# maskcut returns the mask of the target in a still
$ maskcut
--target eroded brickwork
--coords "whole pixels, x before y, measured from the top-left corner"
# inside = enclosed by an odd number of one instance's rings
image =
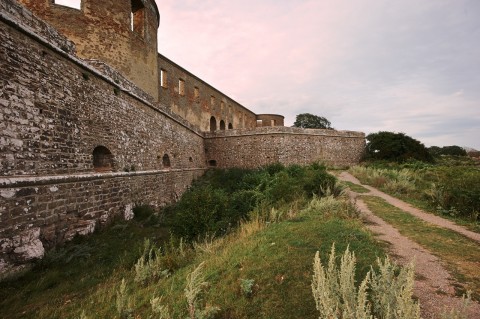
[[[252,130],[235,130],[211,134],[207,134],[205,141],[206,157],[211,166],[222,168],[232,167],[253,168],[277,162],[287,165],[292,164],[307,164],[318,161],[338,166],[346,166],[355,164],[359,162],[363,153],[365,144],[365,134],[357,132],[306,129],[283,127],[263,127]]]

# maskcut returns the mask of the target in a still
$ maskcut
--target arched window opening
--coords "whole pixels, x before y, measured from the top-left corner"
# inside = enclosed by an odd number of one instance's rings
[[[225,123],[222,119],[220,122],[220,130],[225,130]]]
[[[233,129],[233,127],[232,123],[229,123],[228,126],[229,131],[231,129]]]
[[[189,157],[189,162],[193,162],[193,158],[191,157]]]
[[[216,160],[209,160],[208,163],[209,166],[212,167],[216,167],[217,165],[217,164]]]
[[[215,117],[213,115],[210,120],[210,132],[215,132],[217,130],[217,126]]]
[[[61,5],[67,7],[73,8],[79,10],[81,10],[81,0],[54,0],[53,4]]]
[[[113,156],[109,149],[103,146],[97,146],[93,151],[92,156],[93,154],[93,164],[95,171],[108,171],[112,170],[114,165],[113,166],[114,161]]]
[[[169,155],[168,154],[164,154],[163,158],[162,159],[163,166],[169,168],[167,167],[171,167],[171,163],[169,157]]]

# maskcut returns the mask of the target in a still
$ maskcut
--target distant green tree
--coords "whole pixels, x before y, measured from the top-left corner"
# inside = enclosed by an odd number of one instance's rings
[[[408,136],[404,133],[396,133],[384,131],[380,131],[380,132],[367,135],[366,157],[372,159],[397,161],[398,162],[403,162],[409,159],[413,159],[430,162],[434,160],[425,146],[420,142]]]
[[[319,116],[308,113],[297,114],[293,127],[307,128],[318,129],[333,129],[331,126],[331,122],[329,121],[324,117]]]
[[[451,145],[453,146],[446,146],[442,147],[434,146],[428,148],[429,151],[432,156],[448,155],[463,156],[467,156],[467,153],[465,149],[461,147],[456,145]]]

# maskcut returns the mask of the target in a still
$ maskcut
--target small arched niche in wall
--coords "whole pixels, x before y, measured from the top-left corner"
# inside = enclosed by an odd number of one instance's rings
[[[167,168],[171,167],[171,164],[170,159],[168,154],[164,154],[163,159],[162,157],[162,161],[163,167]]]
[[[220,122],[220,130],[225,130],[225,123],[222,119]]]
[[[229,123],[228,126],[229,131],[231,129],[233,129],[233,127],[232,123]]]
[[[114,159],[113,155],[107,147],[101,145],[96,147],[95,148],[92,153],[93,157],[93,166],[95,171],[100,172],[109,171],[113,170],[114,164]]]

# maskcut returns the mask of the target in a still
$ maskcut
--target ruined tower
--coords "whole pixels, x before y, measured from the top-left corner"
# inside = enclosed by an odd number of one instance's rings
[[[36,15],[52,25],[76,44],[77,55],[86,60],[97,60],[110,66],[149,94],[158,101],[157,33],[160,20],[159,12],[154,0],[78,0],[79,9],[62,5],[56,0],[18,0]]]

